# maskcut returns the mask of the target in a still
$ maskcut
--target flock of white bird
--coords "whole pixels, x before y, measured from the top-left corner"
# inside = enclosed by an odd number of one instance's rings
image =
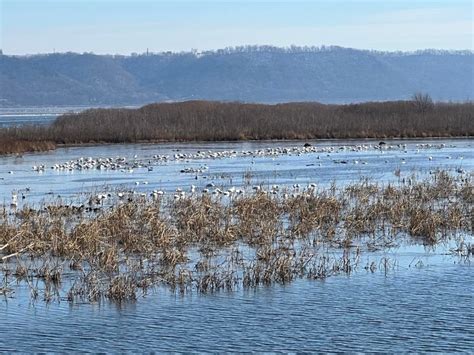
[[[227,188],[217,186],[213,183],[209,183],[202,189],[198,189],[197,185],[191,185],[188,189],[176,188],[174,192],[170,193],[168,197],[177,200],[195,197],[201,195],[211,195],[217,198],[231,198],[240,196],[256,194],[277,195],[284,199],[300,196],[310,196],[317,188],[317,183],[311,183],[304,186],[297,183],[290,186],[282,186],[274,184],[266,188],[262,185],[256,185],[246,188],[238,188],[234,186]],[[96,193],[89,197],[87,204],[90,208],[94,208],[105,205],[109,202],[113,204],[114,199],[120,201],[126,200],[130,202],[136,199],[144,200],[150,198],[155,201],[167,196],[167,192],[155,189],[150,193],[138,192],[134,190],[122,191],[104,192]],[[11,208],[17,208],[19,201],[19,196],[17,191],[13,191],[11,201]],[[20,197],[25,198],[25,196],[22,192]]]
[[[294,156],[299,156],[305,154],[328,154],[347,151],[356,152],[375,150],[383,152],[393,150],[402,150],[407,152],[407,148],[406,144],[401,144],[391,145],[381,142],[378,144],[367,144],[317,147],[310,145],[302,147],[275,147],[252,150],[246,150],[238,151],[234,150],[214,151],[210,150],[193,153],[176,152],[174,155],[153,155],[151,158],[141,159],[136,155],[130,160],[125,157],[103,158],[82,157],[78,159],[52,165],[50,169],[61,171],[102,170],[109,170],[133,173],[134,169],[145,168],[152,172],[153,166],[173,161],[179,162],[184,161],[214,159],[245,157],[257,158],[262,157],[273,157],[285,155]],[[417,152],[423,149],[444,148],[445,144],[427,144],[416,144]],[[208,168],[204,166],[197,169],[191,168],[185,168],[182,172],[202,172]],[[39,172],[44,172],[47,167],[44,164],[32,166],[32,170]],[[432,160],[431,155],[428,159]]]
[[[156,201],[166,197],[172,198],[174,201],[205,195],[211,195],[218,199],[227,198],[231,198],[247,195],[263,194],[270,195],[279,195],[281,199],[293,198],[299,196],[309,196],[314,193],[317,188],[317,184],[313,183],[303,186],[300,184],[295,184],[288,186],[273,185],[266,189],[261,185],[255,185],[250,188],[238,188],[233,186],[229,188],[218,187],[213,183],[208,183],[204,189],[200,190],[195,185],[191,185],[188,189],[176,188],[175,191],[169,194],[162,190],[154,190],[149,194],[132,190],[128,191],[119,191],[114,193],[108,192],[99,193],[92,196],[88,202],[88,206],[95,207],[104,205],[109,200],[115,198],[121,201],[125,200],[132,201],[136,199],[145,200],[149,198]]]
[[[252,150],[197,151],[196,153],[186,153],[177,151],[172,155],[154,155],[150,158],[141,159],[136,155],[129,159],[125,157],[89,158],[82,157],[78,159],[52,165],[49,169],[60,171],[105,170],[112,170],[131,173],[136,169],[144,168],[152,172],[154,166],[170,162],[186,162],[194,160],[216,159],[246,157],[256,158],[263,157],[273,157],[285,155],[292,156],[299,156],[303,154],[329,154],[347,151],[354,152],[362,152],[372,150],[380,151],[382,155],[386,151],[398,151],[407,153],[407,144],[387,144],[382,141],[378,144],[366,144],[316,147],[308,144],[297,147],[275,147]],[[179,187],[172,195],[175,200],[183,199],[198,192],[223,197],[231,197],[248,193],[243,189],[232,187],[225,189],[221,187],[217,187],[212,183],[208,183],[204,189],[198,191],[196,186],[192,185],[185,191]],[[265,190],[262,186],[252,186],[253,193],[280,194],[282,198],[293,197],[301,193],[311,193],[317,187],[314,182],[303,188],[298,184],[294,184],[291,188],[274,185]],[[116,197],[120,200],[133,198],[137,194],[142,198],[150,197],[156,201],[166,194],[163,190],[154,190],[148,194],[131,191],[127,192],[117,192]],[[111,193],[98,193],[89,200],[89,205],[102,205],[108,198],[112,197]],[[439,149],[444,148],[446,144],[437,144],[425,143],[416,145],[416,154],[425,149]],[[196,174],[203,173],[209,168],[205,165],[198,167],[185,167],[180,170],[181,173],[192,173]],[[17,207],[19,202],[18,193],[13,191],[11,201],[11,207]],[[33,166],[32,170],[42,174],[48,167],[43,164]],[[148,185],[147,181],[136,181],[134,185]],[[346,160],[333,160],[333,162],[347,164]],[[433,156],[428,156],[429,161],[433,160]],[[358,164],[359,160],[354,160],[353,164]],[[26,198],[23,193],[21,198]],[[403,157],[400,163],[404,163]]]

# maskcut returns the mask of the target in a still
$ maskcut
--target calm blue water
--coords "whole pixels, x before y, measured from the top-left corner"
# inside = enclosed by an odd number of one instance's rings
[[[50,124],[57,118],[58,114],[0,114],[0,128],[3,127],[17,126],[30,124],[41,125],[46,125]]]
[[[91,108],[86,106],[61,106],[59,107],[14,107],[10,108],[4,107],[0,107],[0,128],[6,127],[26,125],[30,124],[41,125],[46,125],[50,124],[60,115],[65,113],[78,112]],[[130,108],[136,106],[129,106]]]

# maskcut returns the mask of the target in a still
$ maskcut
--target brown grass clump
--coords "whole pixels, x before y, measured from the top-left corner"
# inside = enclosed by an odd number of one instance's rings
[[[310,191],[310,193],[305,195],[300,195],[290,198],[285,205],[285,210],[288,214],[291,231],[298,237],[304,236],[317,231],[322,238],[332,239],[336,232],[335,228],[339,223],[341,217],[340,214],[344,201],[333,196],[325,192],[317,193]]]
[[[233,211],[237,220],[237,229],[241,237],[250,245],[270,244],[276,237],[280,231],[282,226],[281,216],[282,214],[282,208],[278,201],[263,193],[257,192],[255,195],[238,199],[235,202]]]
[[[213,201],[210,195],[203,195],[197,198],[180,200],[173,204],[173,208],[172,212],[175,218],[178,236],[180,245],[188,245],[192,243],[209,244],[217,246],[223,246],[232,244],[237,238],[237,227],[232,223],[229,208],[216,201]]]

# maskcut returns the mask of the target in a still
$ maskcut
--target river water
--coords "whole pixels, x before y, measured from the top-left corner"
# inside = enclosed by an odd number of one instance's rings
[[[7,127],[12,126],[32,124],[47,125],[52,123],[56,119],[57,115],[53,114],[32,115],[28,114],[6,114],[0,116],[0,127]]]
[[[407,245],[378,254],[367,254],[363,256],[378,261],[385,256],[395,264],[389,271],[379,268],[373,273],[362,268],[347,276],[335,276],[322,281],[298,280],[290,284],[259,288],[251,291],[241,290],[204,295],[188,294],[181,296],[160,288],[132,303],[70,304],[66,301],[47,303],[30,300],[28,288],[22,284],[14,287],[14,293],[8,297],[0,297],[0,351],[115,351],[293,351],[459,351],[470,352],[474,346],[474,319],[473,315],[474,273],[469,259],[446,254],[447,248],[431,250],[419,246]],[[203,189],[210,183],[224,188],[245,185],[249,178],[252,185],[287,185],[315,183],[325,187],[333,182],[342,185],[365,178],[386,183],[416,175],[422,177],[437,169],[444,169],[453,174],[472,174],[474,170],[473,139],[455,139],[451,140],[430,140],[386,141],[387,149],[378,149],[378,141],[313,141],[309,143],[321,150],[312,153],[271,155],[242,155],[242,151],[255,151],[266,148],[302,146],[301,142],[261,142],[110,145],[63,148],[50,152],[0,158],[0,203],[8,205],[13,190],[25,195],[19,204],[33,204],[51,198],[76,199],[84,192],[118,188],[147,192],[158,189],[171,193],[178,187]],[[101,158],[123,157],[142,166],[133,169],[109,170],[57,170],[50,167],[82,157]],[[175,154],[195,154],[199,151],[213,152],[236,151],[225,158],[193,158],[173,159]],[[153,161],[155,155],[168,155],[170,160],[157,162]],[[43,172],[34,171],[31,167],[45,165]],[[181,172],[186,168],[202,169],[192,173]],[[363,145],[371,147],[358,150]]]
[[[61,114],[68,112],[78,112],[85,109],[84,107],[22,107],[12,108],[0,107],[0,128],[33,124],[36,125],[46,125],[50,124]]]

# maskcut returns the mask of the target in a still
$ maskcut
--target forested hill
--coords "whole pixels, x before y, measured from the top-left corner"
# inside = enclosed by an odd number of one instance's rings
[[[120,105],[141,104],[158,101],[199,99],[256,102],[316,101],[333,103],[405,99],[420,91],[430,94],[434,100],[472,101],[474,91],[473,82],[474,52],[423,51],[412,53],[388,53],[358,50],[336,47],[284,49],[264,46],[257,47],[253,46],[199,53],[167,53],[124,56],[67,53],[29,56],[16,56],[0,55],[0,106],[103,105]]]

